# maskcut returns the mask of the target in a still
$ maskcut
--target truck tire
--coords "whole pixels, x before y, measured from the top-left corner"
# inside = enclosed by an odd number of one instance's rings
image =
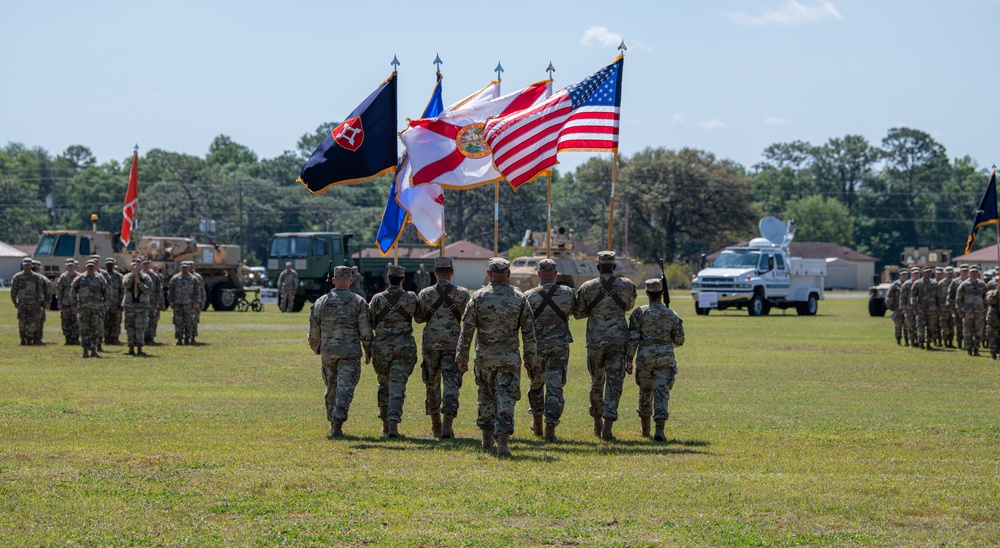
[[[812,316],[816,315],[818,308],[818,297],[814,294],[810,294],[808,300],[804,303],[800,303],[796,305],[796,310],[798,315],[807,316]]]
[[[764,298],[763,294],[759,291],[754,293],[754,294],[747,306],[747,311],[750,316],[760,316],[767,315],[770,310],[770,306]]]
[[[884,317],[886,311],[885,300],[875,297],[870,299],[868,306],[868,310],[871,317]]]
[[[306,296],[296,296],[293,302],[292,308],[292,312],[301,312],[304,307],[306,300]]]
[[[696,302],[695,307],[696,315],[702,316],[706,316],[709,315],[711,309],[699,307]]]
[[[235,285],[228,281],[216,284],[212,291],[212,300],[213,308],[217,311],[234,311],[239,300],[239,291],[236,291]]]

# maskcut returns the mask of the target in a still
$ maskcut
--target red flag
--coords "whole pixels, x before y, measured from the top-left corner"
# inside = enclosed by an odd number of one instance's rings
[[[131,232],[135,224],[135,215],[138,199],[138,178],[137,174],[138,166],[138,148],[136,147],[134,154],[129,177],[129,182],[124,201],[123,214],[123,220],[120,237],[122,242],[126,247],[130,244],[131,238]]]

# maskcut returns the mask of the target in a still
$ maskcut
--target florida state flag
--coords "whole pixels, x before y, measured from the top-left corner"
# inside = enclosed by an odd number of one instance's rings
[[[137,175],[138,163],[138,147],[136,146],[131,166],[127,190],[124,201],[123,214],[123,221],[121,229],[120,238],[126,248],[130,243],[131,237],[131,232],[135,224],[135,215],[138,198],[138,179]]]

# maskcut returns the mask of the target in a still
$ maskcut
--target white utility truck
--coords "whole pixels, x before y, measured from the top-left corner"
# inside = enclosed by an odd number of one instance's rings
[[[762,237],[751,240],[747,246],[728,247],[716,258],[711,267],[702,269],[692,281],[692,293],[697,315],[708,315],[711,309],[746,308],[750,316],[767,315],[772,307],[785,309],[794,307],[799,315],[816,315],[818,302],[824,298],[824,278],[827,272],[826,260],[789,257],[788,252],[795,230],[794,219],[785,224],[775,217],[767,216],[758,223]]]

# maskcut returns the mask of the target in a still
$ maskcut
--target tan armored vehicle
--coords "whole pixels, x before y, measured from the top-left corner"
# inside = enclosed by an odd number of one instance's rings
[[[930,249],[926,247],[905,247],[900,260],[901,265],[888,265],[884,267],[880,277],[880,283],[869,288],[869,315],[875,317],[885,316],[886,311],[885,298],[891,285],[899,276],[900,269],[915,267],[944,267],[950,265],[952,251],[947,249]]]
[[[551,258],[557,263],[557,284],[575,288],[584,282],[599,276],[596,266],[598,257],[573,253],[575,240],[573,230],[561,227],[551,229]],[[536,287],[539,283],[537,272],[538,261],[545,259],[549,242],[545,231],[532,231],[528,230],[522,242],[522,246],[533,248],[534,255],[516,258],[511,262],[510,283],[523,291]],[[639,287],[643,284],[643,274],[639,264],[632,259],[617,257],[616,275],[627,277]]]

